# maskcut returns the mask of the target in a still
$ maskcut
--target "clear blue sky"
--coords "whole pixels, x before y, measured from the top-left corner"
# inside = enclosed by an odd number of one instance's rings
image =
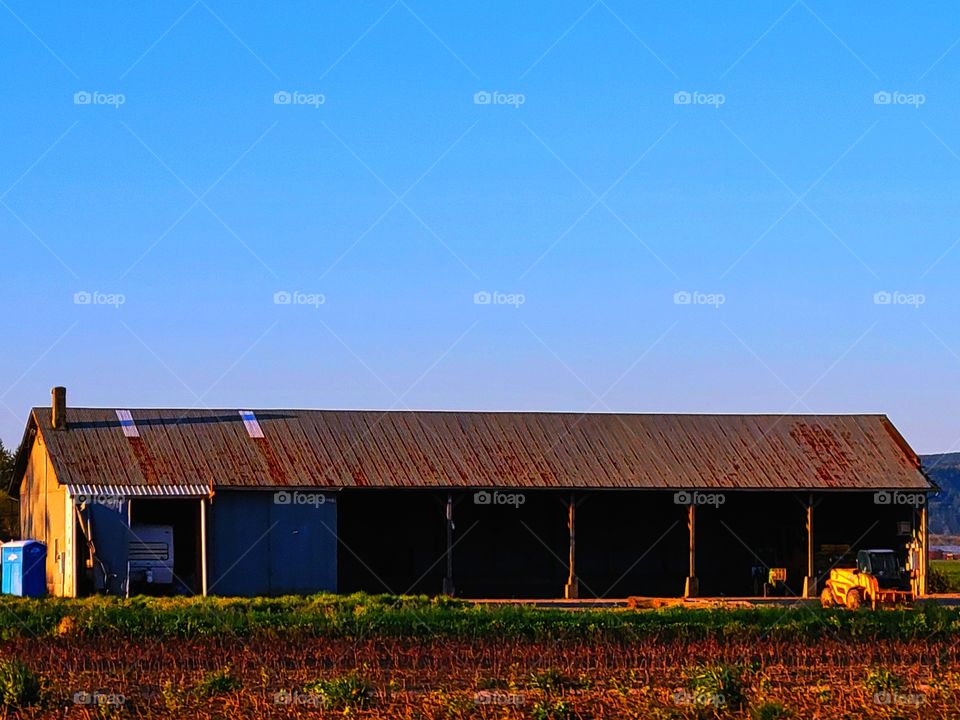
[[[45,3],[0,1],[3,111],[0,115],[0,404],[0,438],[15,446],[30,406],[48,404],[51,385],[67,384],[70,404],[112,406],[397,408],[717,412],[886,412],[922,453],[960,448],[960,287],[960,18],[953,4],[793,2],[693,3],[432,3],[416,0],[327,3]],[[475,292],[499,292],[488,305],[474,303]],[[274,303],[277,292],[299,293],[289,305]]]

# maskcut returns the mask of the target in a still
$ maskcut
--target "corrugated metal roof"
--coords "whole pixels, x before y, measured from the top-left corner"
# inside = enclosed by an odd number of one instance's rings
[[[75,485],[150,486],[211,485],[219,487],[483,487],[809,489],[930,489],[920,470],[918,458],[884,415],[709,415],[374,411],[263,410],[254,412],[264,437],[250,437],[239,410],[131,409],[140,437],[126,437],[114,409],[69,408],[67,431],[51,429],[49,408],[34,408],[33,416],[50,450],[59,481]]]

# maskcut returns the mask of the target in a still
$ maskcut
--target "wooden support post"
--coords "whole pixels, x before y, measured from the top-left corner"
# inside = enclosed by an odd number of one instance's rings
[[[569,546],[569,551],[568,564],[569,572],[564,595],[566,599],[575,599],[579,597],[579,582],[576,575],[575,552],[575,509],[576,507],[575,496],[572,492],[569,499],[568,514]]]
[[[126,497],[127,521],[127,542],[129,547],[129,538],[132,537],[132,529],[133,525],[132,520],[132,497]],[[126,565],[124,583],[124,591],[125,597],[129,599],[130,595],[130,587],[131,583],[130,572],[130,562],[128,557]]]
[[[812,492],[808,497],[806,510],[807,552],[807,572],[804,579],[803,590],[803,598],[816,598],[818,594],[814,565],[813,517],[814,501]]]
[[[696,507],[692,500],[688,506],[689,553],[689,573],[685,583],[684,597],[697,597],[699,594],[699,583],[696,574],[696,563],[695,559],[696,549],[696,534],[695,529],[696,511]]]
[[[207,540],[207,507],[208,499],[205,497],[200,499],[200,528],[201,562],[201,592],[202,596],[208,596],[208,563]]]
[[[452,555],[453,541],[453,494],[448,492],[446,502],[446,508],[445,512],[446,522],[446,566],[445,575],[443,581],[442,593],[447,596],[454,596],[453,573],[453,559]]]
[[[925,502],[920,511],[921,537],[920,559],[919,595],[924,596],[928,594],[928,588],[929,553],[928,504],[929,503]]]

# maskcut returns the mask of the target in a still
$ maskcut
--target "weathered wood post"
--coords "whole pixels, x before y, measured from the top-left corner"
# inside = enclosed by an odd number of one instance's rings
[[[924,502],[920,512],[921,536],[919,584],[919,594],[924,597],[928,592],[929,549],[928,541],[929,537],[928,520],[928,506],[927,502],[928,498],[924,497]]]
[[[568,564],[569,572],[564,595],[566,599],[575,599],[579,597],[579,582],[576,575],[575,552],[575,509],[576,507],[575,496],[572,492],[569,499],[568,514],[569,546],[569,551]]]
[[[695,530],[696,512],[692,496],[688,508],[689,551],[689,574],[686,580],[684,593],[684,597],[697,597],[699,594],[699,583],[696,574],[696,563],[695,559],[696,551],[696,534]]]
[[[447,492],[446,507],[445,513],[446,521],[446,569],[443,583],[442,594],[449,596],[454,596],[452,546],[453,548],[453,496],[451,492]]]
[[[812,492],[808,497],[806,508],[807,553],[807,572],[804,579],[803,590],[803,598],[816,598],[818,594],[814,565],[813,517],[814,501]]]
[[[204,497],[200,499],[200,533],[201,555],[201,592],[202,596],[208,596],[208,558],[207,535],[207,508],[208,498]]]

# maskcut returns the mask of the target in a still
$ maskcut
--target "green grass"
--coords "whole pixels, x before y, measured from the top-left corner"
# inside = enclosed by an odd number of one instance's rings
[[[783,720],[792,716],[792,714],[782,703],[771,701],[767,701],[750,709],[750,716],[752,720]]]
[[[742,709],[746,702],[746,683],[744,679],[745,669],[736,665],[718,664],[706,666],[698,666],[688,670],[687,688],[695,705],[716,709],[734,708]]]
[[[531,688],[540,690],[547,694],[561,693],[565,690],[570,689],[575,689],[578,684],[576,681],[563,675],[560,671],[554,668],[548,668],[531,675],[528,685]]]
[[[945,592],[960,592],[960,560],[930,560],[931,569],[938,571],[943,574],[947,584]]]
[[[205,675],[197,686],[196,691],[200,697],[211,697],[231,693],[236,691],[242,688],[242,683],[232,673],[231,667],[226,666],[218,670],[209,673]]]
[[[904,684],[902,679],[894,672],[888,668],[880,667],[873,667],[868,669],[864,684],[871,693],[888,692],[896,692],[902,689]]]
[[[355,673],[332,678],[315,680],[305,686],[305,692],[317,694],[322,698],[324,707],[329,709],[342,710],[356,709],[365,707],[370,703],[374,690],[373,686]]]
[[[910,610],[848,612],[842,609],[823,610],[809,606],[735,609],[586,610],[574,611],[511,606],[476,606],[467,602],[440,598],[355,595],[240,599],[205,598],[119,598],[50,599],[0,598],[0,639],[67,634],[128,637],[195,637],[209,635],[247,636],[260,633],[338,637],[423,637],[434,636],[462,638],[560,638],[628,641],[645,637],[700,639],[734,637],[809,639],[832,635],[860,639],[910,639],[920,637],[960,637],[960,611],[926,604]]]
[[[531,718],[534,720],[568,720],[574,716],[573,709],[569,702],[561,699],[552,700],[550,699],[543,699],[534,703],[531,709]]]
[[[0,660],[0,707],[17,709],[30,705],[36,704],[40,699],[42,684],[40,678],[31,670],[19,660],[11,658]]]

